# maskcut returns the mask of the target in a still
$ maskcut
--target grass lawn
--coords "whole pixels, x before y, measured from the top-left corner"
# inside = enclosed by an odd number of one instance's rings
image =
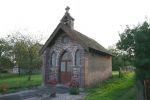
[[[118,78],[118,73],[114,72],[116,73],[113,73],[113,78],[108,80],[109,81],[104,82],[102,85],[87,89],[88,93],[89,93],[85,99],[86,100],[136,100],[136,92],[134,84],[135,84],[134,81],[134,73],[129,73],[125,75],[121,78]]]
[[[41,74],[33,75],[31,77],[31,81],[26,80],[28,79],[28,76],[27,75],[23,75],[19,76],[15,74],[0,74],[0,93],[8,93],[17,91],[22,90],[23,90],[35,87],[41,85]]]

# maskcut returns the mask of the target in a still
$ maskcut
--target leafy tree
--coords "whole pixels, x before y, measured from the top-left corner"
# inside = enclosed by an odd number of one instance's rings
[[[132,66],[135,58],[135,52],[134,54],[135,46],[134,33],[136,32],[137,28],[138,27],[136,27],[132,29],[129,28],[129,26],[126,26],[126,28],[123,33],[122,33],[118,36],[120,36],[120,39],[118,43],[116,44],[117,48],[123,52],[124,52],[124,54],[130,63]]]
[[[113,54],[112,61],[112,70],[117,71],[121,68],[120,67],[124,66],[123,65],[122,55],[118,52],[120,51],[114,47],[109,47],[108,50]]]
[[[28,76],[29,74],[28,80],[32,79],[31,78],[32,70],[34,70],[34,68],[39,68],[41,65],[39,54],[38,52],[40,48],[40,45],[38,43],[34,43],[30,42],[28,46],[28,53],[27,51],[28,55],[28,61],[27,59],[28,67]]]
[[[14,64],[10,55],[11,55],[12,52],[11,47],[10,47],[8,42],[3,38],[1,38],[0,41],[0,64],[2,68],[3,66],[3,69],[7,69],[13,67],[14,65]]]
[[[150,26],[148,22],[144,22],[138,29],[135,36],[135,64],[137,68],[137,72],[136,70],[137,76],[139,80],[144,86],[144,91],[145,97],[144,99],[146,100],[150,100],[150,84],[147,83],[150,83]]]
[[[127,27],[121,35],[120,33],[120,40],[117,44],[117,47],[121,50],[123,50],[127,52],[128,58],[132,61],[134,61],[134,64],[136,68],[136,74],[138,89],[139,90],[138,95],[139,100],[149,100],[150,98],[150,96],[147,94],[150,94],[150,88],[148,84],[149,82],[150,84],[150,26],[148,22],[146,20],[144,23],[140,25],[140,24],[135,27],[132,29],[127,26]]]
[[[112,61],[112,70],[114,70],[119,71],[121,67],[126,66],[130,66],[131,65],[128,60],[127,58],[126,60],[127,56],[124,52],[123,52],[120,50],[115,47],[117,46],[112,46],[107,49],[113,54]]]
[[[4,69],[8,69],[13,68],[14,64],[8,57],[1,57],[0,60],[0,64],[3,68]]]
[[[31,80],[31,75],[34,69],[39,69],[41,62],[40,63],[40,58],[38,52],[41,47],[40,42],[39,44],[39,40],[34,40],[31,36],[27,35],[24,35],[19,32],[16,32],[18,33],[11,35],[13,36],[9,35],[8,39],[9,37],[9,41],[12,48],[14,59],[16,66],[20,67],[19,68],[19,75],[20,73],[20,69],[24,69],[26,70],[28,75],[29,75],[28,80]]]
[[[13,48],[12,48],[14,56],[14,59],[16,63],[17,68],[18,67],[19,71],[19,75],[22,74],[20,73],[21,69],[26,69],[27,65],[27,59],[28,61],[27,54],[27,45],[24,40],[17,40],[14,44]]]

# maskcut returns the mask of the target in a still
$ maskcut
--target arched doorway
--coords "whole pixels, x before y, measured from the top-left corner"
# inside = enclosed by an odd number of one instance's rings
[[[71,80],[71,70],[72,58],[70,53],[65,51],[62,55],[60,61],[59,75],[59,82],[62,84],[66,84],[70,82]]]

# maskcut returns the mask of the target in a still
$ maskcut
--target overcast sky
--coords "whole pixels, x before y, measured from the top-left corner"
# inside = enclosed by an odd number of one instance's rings
[[[119,37],[118,32],[122,32],[126,25],[130,25],[131,26],[136,25],[144,21],[146,16],[149,20],[150,14],[150,5],[149,7],[150,1],[148,0],[0,0],[0,37],[4,37],[7,35],[17,31],[21,31],[25,33],[29,33],[37,36],[42,34],[44,38],[45,36],[43,43],[45,42],[54,30],[60,21],[60,20],[63,16],[65,12],[65,7],[68,6],[71,8],[69,12],[74,19],[75,17],[75,29],[80,32],[94,39],[106,48],[114,44],[118,41]]]

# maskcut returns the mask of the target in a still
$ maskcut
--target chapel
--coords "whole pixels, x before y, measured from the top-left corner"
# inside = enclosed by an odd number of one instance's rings
[[[59,84],[66,85],[70,83],[70,82],[74,80],[78,82],[80,87],[87,87],[95,85],[107,79],[112,76],[112,56],[110,52],[101,45],[99,43],[74,29],[74,21],[75,19],[70,15],[69,11],[69,7],[67,7],[64,15],[60,21],[56,28],[43,46],[40,51],[40,54],[42,58],[42,69],[43,81],[43,85],[47,85],[50,80],[57,80],[58,85]]]

